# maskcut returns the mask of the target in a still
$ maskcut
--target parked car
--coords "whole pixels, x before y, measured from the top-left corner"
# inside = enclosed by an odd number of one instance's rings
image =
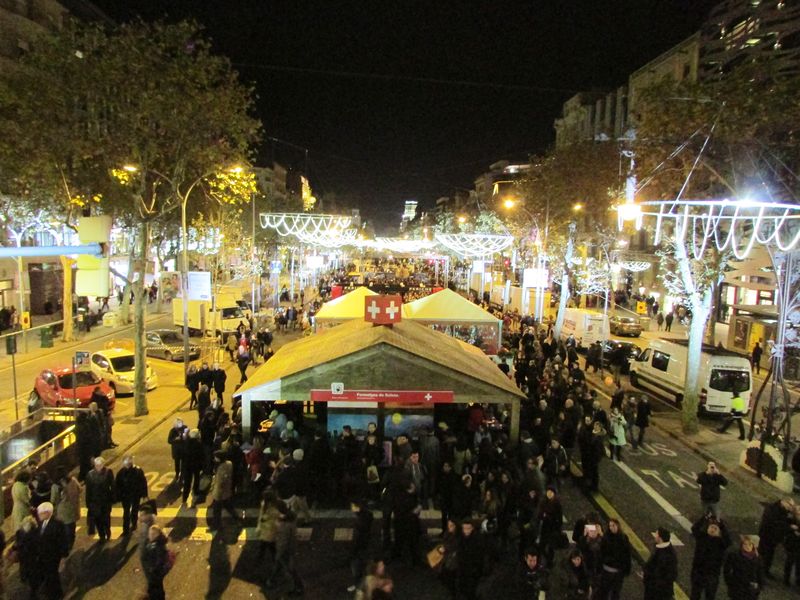
[[[134,352],[124,348],[111,348],[96,352],[91,355],[91,367],[93,372],[107,380],[112,388],[118,393],[131,394],[134,388],[134,377],[136,365]],[[150,364],[146,362],[146,389],[149,391],[156,388],[158,384],[158,379]]]
[[[610,368],[612,355],[618,348],[622,348],[625,354],[626,360],[621,369],[621,374],[628,374],[630,367],[630,361],[634,361],[639,355],[640,349],[636,344],[632,342],[613,340],[605,340],[603,352],[603,362],[604,368]]]
[[[116,400],[116,395],[113,388],[93,371],[77,371],[73,373],[72,367],[62,367],[53,369],[45,369],[37,377],[28,403],[37,406],[51,406],[56,407],[65,406],[72,407],[76,406],[84,408],[88,406],[95,388],[99,386],[102,392],[108,397],[110,407],[113,411]]]
[[[183,360],[184,352],[184,339],[182,334],[170,329],[158,329],[146,333],[146,355],[154,357],[164,359],[168,361],[179,360]],[[189,347],[189,359],[192,360],[199,358],[200,354],[200,347],[190,342]]]
[[[634,317],[621,317],[616,315],[609,318],[609,324],[611,335],[628,335],[636,337],[640,336],[642,332],[642,327],[638,319]]]

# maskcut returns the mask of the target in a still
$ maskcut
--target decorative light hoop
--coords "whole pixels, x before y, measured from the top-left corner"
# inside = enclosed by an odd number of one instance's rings
[[[489,234],[448,234],[436,233],[436,241],[443,245],[457,254],[465,258],[478,258],[492,255],[510,246],[513,242],[513,236]]]
[[[357,230],[353,228],[340,231],[314,232],[299,232],[294,235],[302,242],[309,245],[336,248],[346,245],[352,244],[356,238]]]
[[[429,249],[435,247],[436,243],[430,240],[397,238],[376,237],[371,246],[377,249],[386,249],[396,253],[411,253]]]
[[[730,250],[738,260],[742,260],[748,255],[756,242],[784,252],[794,249],[800,241],[800,205],[772,202],[721,199],[723,200],[683,200],[647,201],[639,204],[642,208],[642,215],[656,218],[655,244],[660,243],[663,222],[673,220],[677,236],[687,241],[694,259],[701,260],[711,240],[719,251]]]
[[[339,215],[302,213],[260,213],[261,228],[274,228],[281,236],[305,234],[312,235],[333,233],[346,231],[352,222],[352,217]]]
[[[616,264],[622,269],[627,270],[633,272],[641,272],[646,270],[651,267],[651,263],[647,261],[620,261]]]

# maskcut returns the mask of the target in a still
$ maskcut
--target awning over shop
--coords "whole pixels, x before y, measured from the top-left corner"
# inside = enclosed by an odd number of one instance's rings
[[[374,326],[359,319],[341,324],[322,335],[315,335],[288,344],[282,348],[266,363],[255,371],[248,380],[234,395],[242,397],[243,425],[248,435],[250,429],[251,403],[257,401],[308,401],[312,399],[312,390],[331,390],[331,384],[341,383],[344,390],[377,390],[451,392],[437,397],[451,398],[456,403],[480,402],[509,405],[511,421],[510,432],[513,441],[518,437],[520,400],[525,397],[507,376],[479,349],[418,323],[403,321],[391,327]]]
[[[463,324],[472,323],[491,323],[496,324],[500,322],[497,318],[461,295],[449,289],[444,289],[433,294],[418,299],[412,302],[403,305],[402,318],[433,322],[455,322]]]
[[[316,321],[344,321],[354,319],[363,319],[365,306],[364,297],[378,295],[366,287],[362,286],[356,288],[352,291],[335,299],[325,303],[317,313],[315,317]]]

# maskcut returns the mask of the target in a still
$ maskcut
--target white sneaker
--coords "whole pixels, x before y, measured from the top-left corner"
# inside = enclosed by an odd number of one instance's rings
[[[355,592],[356,588],[356,586],[355,585],[351,585],[347,588],[347,592],[350,593],[351,593]]]

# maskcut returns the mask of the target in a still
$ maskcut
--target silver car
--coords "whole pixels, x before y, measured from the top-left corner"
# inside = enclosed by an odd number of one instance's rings
[[[642,332],[642,327],[638,319],[631,317],[624,317],[612,316],[609,320],[609,325],[611,334],[616,335],[630,335],[636,337],[640,336]]]
[[[165,359],[169,361],[178,360],[183,360],[184,350],[184,343],[183,336],[179,333],[170,329],[158,329],[147,332],[145,336],[146,342],[146,352],[147,356]],[[200,354],[200,348],[195,344],[189,343],[189,359],[192,360],[199,358]]]

